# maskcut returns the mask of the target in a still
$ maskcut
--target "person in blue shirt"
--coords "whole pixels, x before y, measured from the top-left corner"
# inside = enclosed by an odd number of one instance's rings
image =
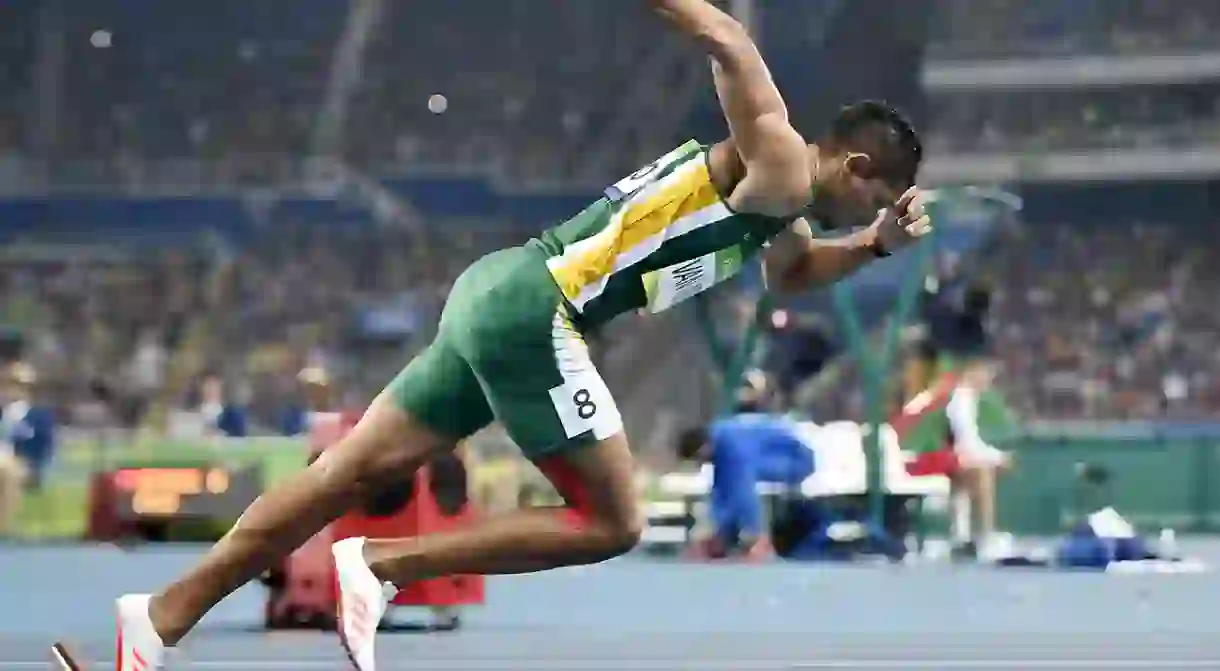
[[[815,471],[814,452],[801,435],[798,423],[792,419],[757,413],[744,413],[717,420],[708,427],[689,430],[680,437],[678,447],[681,459],[713,465],[713,477],[709,499],[710,515],[714,530],[712,537],[703,543],[708,556],[716,557],[738,552],[753,557],[770,554],[770,541],[764,525],[763,507],[756,488],[760,482],[797,486]]]
[[[333,411],[332,402],[333,392],[330,379],[325,369],[317,366],[307,366],[298,373],[297,378],[299,386],[296,394],[285,408],[281,420],[281,432],[286,436],[309,436],[314,417],[317,413]]]
[[[226,383],[220,376],[208,375],[202,381],[200,387],[201,402],[199,410],[204,419],[207,435],[235,438],[248,436],[248,420],[247,409],[226,388]]]
[[[17,459],[23,463],[28,473],[27,487],[33,490],[41,489],[49,466],[52,460],[55,446],[55,421],[51,409],[39,404],[33,396],[36,375],[34,369],[25,363],[16,363],[9,366],[3,407],[0,411],[0,426],[3,442],[11,448]]]

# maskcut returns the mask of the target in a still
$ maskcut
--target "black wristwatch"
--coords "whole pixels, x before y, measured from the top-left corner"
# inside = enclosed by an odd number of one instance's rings
[[[885,258],[891,256],[891,252],[885,249],[881,242],[879,236],[870,243],[869,248],[875,257],[880,258]]]

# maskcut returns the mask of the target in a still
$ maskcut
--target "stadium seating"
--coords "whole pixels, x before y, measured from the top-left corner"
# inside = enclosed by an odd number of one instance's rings
[[[1220,132],[1215,113],[1220,90],[1212,77],[1181,76],[1162,80],[1136,78],[1124,85],[1049,87],[1032,94],[1030,90],[931,90],[932,127],[926,144],[938,154],[957,152],[1037,152],[1103,148],[1144,149],[1161,147],[1214,146]],[[999,58],[1078,58],[1084,55],[1114,59],[1161,56],[1167,54],[1214,54],[1220,46],[1215,27],[1220,26],[1220,12],[1213,5],[1177,0],[1082,0],[1078,2],[1017,2],[1009,0],[937,0],[928,50],[932,65],[950,66]]]
[[[1165,146],[1183,147],[1198,143],[1213,143],[1220,135],[1220,126],[1215,119],[1220,90],[1215,83],[1206,82],[1187,85],[1142,86],[1110,90],[1070,89],[1032,97],[1022,90],[933,96],[933,127],[928,143],[929,149],[942,153],[980,151],[1057,151],[1111,147],[1129,149]]]
[[[1178,49],[1217,45],[1215,28],[1220,25],[1220,9],[1207,3],[1194,3],[1187,0],[1082,0],[1075,2],[1032,2],[1016,0],[935,0],[937,10],[930,47],[935,58],[956,58],[1046,55],[1087,52],[1104,53]]]
[[[275,0],[255,4],[225,1],[189,8],[169,4],[135,5],[114,0],[100,0],[79,6],[62,18],[68,33],[79,37],[67,41],[62,124],[59,129],[58,150],[67,156],[108,159],[117,153],[146,157],[221,156],[235,152],[245,154],[281,154],[305,152],[314,112],[322,96],[333,48],[345,24],[346,4],[313,0],[302,2]],[[88,37],[97,30],[109,33],[110,46],[100,46]]]

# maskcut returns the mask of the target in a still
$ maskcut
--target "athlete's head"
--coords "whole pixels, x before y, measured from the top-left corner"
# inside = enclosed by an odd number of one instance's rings
[[[847,106],[840,111],[826,134],[811,150],[811,168],[815,175],[817,195],[809,213],[827,229],[859,227],[867,225],[875,219],[878,211],[893,204],[901,194],[914,184],[922,156],[922,145],[910,122],[900,113],[882,102],[864,101]]]

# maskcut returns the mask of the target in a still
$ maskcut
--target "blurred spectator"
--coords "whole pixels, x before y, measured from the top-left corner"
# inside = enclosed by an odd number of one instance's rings
[[[336,411],[334,394],[329,377],[323,367],[309,366],[299,372],[297,378],[299,386],[286,405],[281,430],[284,435],[294,436],[308,434],[312,422],[312,417],[316,414]]]
[[[937,273],[928,277],[921,295],[920,315],[926,336],[926,348],[938,356],[966,356],[985,350],[989,344],[985,325],[991,300],[991,289],[981,279],[962,273],[957,262],[944,262]]]
[[[224,381],[219,376],[209,375],[201,381],[199,411],[204,423],[205,435],[214,435],[228,437],[242,437],[248,435],[248,421],[245,408],[230,390],[226,389]]]
[[[772,408],[776,391],[764,371],[757,369],[750,369],[745,372],[742,382],[735,394],[733,411],[737,413],[744,413],[763,412]]]
[[[3,411],[0,415],[0,424],[4,432],[3,441],[12,446],[12,450],[28,475],[27,488],[34,490],[41,489],[54,454],[55,444],[55,421],[52,411],[40,403],[34,393],[36,378],[35,370],[26,363],[14,363],[8,369]]]
[[[789,320],[781,326],[775,324],[770,334],[769,368],[776,371],[776,392],[786,398],[792,394],[800,381],[817,374],[834,357],[835,349],[827,326],[823,319],[798,317]]]
[[[142,406],[153,397],[165,382],[165,371],[168,360],[168,352],[162,340],[162,335],[157,330],[146,330],[140,335],[124,372],[125,385],[132,397]]]

